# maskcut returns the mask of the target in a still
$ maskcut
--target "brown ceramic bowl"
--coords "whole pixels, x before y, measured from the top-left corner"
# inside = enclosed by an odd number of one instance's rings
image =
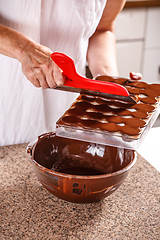
[[[127,176],[129,171],[136,161],[136,152],[132,150],[107,146],[99,144],[76,140],[56,136],[54,132],[39,136],[36,140],[31,142],[27,147],[27,154],[33,166],[33,168],[38,179],[46,189],[59,198],[72,202],[85,203],[98,201],[113,193],[123,182]]]

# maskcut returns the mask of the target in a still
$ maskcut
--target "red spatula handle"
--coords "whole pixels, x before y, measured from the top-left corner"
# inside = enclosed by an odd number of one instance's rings
[[[63,72],[63,73],[67,78],[67,79],[64,85],[65,86],[83,89],[87,90],[91,90],[97,92],[112,94],[124,96],[129,96],[127,89],[120,85],[115,83],[101,81],[99,80],[95,80],[83,77],[79,75],[76,71],[75,65],[73,59],[63,53],[55,52],[51,54],[52,61],[53,60],[54,61]]]

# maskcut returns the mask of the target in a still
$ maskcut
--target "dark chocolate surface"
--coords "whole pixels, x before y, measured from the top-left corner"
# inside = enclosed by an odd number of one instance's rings
[[[43,137],[39,137],[39,139],[36,145],[34,152],[34,159],[41,165],[47,168],[58,172],[71,174],[76,175],[98,175],[102,174],[111,173],[120,170],[128,165],[134,157],[134,151],[121,148],[119,148],[93,143],[65,138],[56,136],[53,132],[49,134],[43,135]]]
[[[121,186],[128,174],[131,168],[135,164],[137,157],[135,151],[126,149],[113,147],[100,144],[60,137],[51,132],[52,133],[46,133],[39,137],[37,141],[28,146],[27,154],[33,166],[36,176],[45,188],[54,195],[62,199],[72,202],[83,203],[100,201],[114,192]]]

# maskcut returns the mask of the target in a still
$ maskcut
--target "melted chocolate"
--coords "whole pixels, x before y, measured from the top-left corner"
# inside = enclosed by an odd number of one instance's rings
[[[39,137],[37,141],[29,145],[27,149],[27,153],[30,160],[32,162],[33,168],[38,179],[44,187],[54,195],[62,199],[72,202],[83,203],[92,202],[96,202],[108,196],[118,189],[127,176],[130,169],[136,161],[136,154],[134,150],[113,147],[89,142],[70,139],[56,136],[55,133],[46,133]]]
[[[126,87],[130,94],[137,100],[137,104],[131,105],[128,103],[111,99],[85,95],[80,95],[77,99],[72,105],[70,109],[61,117],[57,123],[58,126],[65,125],[81,128],[84,130],[94,130],[112,132],[117,132],[131,136],[135,137],[139,137],[143,131],[149,119],[158,106],[160,99],[160,84],[148,84],[144,82],[140,81],[130,81],[122,78],[118,79],[105,76],[100,76],[96,79],[106,81],[111,81],[122,85]]]
[[[71,167],[69,168],[61,169],[59,172],[67,174],[75,175],[84,176],[92,176],[105,174],[106,173],[95,169],[94,169],[82,167]]]
[[[53,170],[57,172],[65,173],[75,175],[91,176],[95,175],[99,175],[108,173],[112,173],[121,169],[125,167],[133,160],[134,156],[134,150],[130,150],[126,149],[113,147],[100,144],[93,143],[82,141],[65,138],[56,136],[54,133],[44,135],[39,138],[34,151],[33,156],[36,161],[41,165],[49,169]]]

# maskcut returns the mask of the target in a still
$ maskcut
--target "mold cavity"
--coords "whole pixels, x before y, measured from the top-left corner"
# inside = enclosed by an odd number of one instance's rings
[[[147,96],[148,95],[140,94],[139,93],[139,97],[142,98],[146,98]]]
[[[82,117],[79,119],[84,120],[88,120],[88,118],[86,117]]]
[[[105,116],[113,116],[113,114],[109,112],[109,113],[106,112],[102,114]]]
[[[120,123],[115,125],[121,126],[125,126],[125,124],[124,123]]]
[[[114,105],[109,105],[110,108],[114,109],[118,109],[120,108]]]
[[[93,103],[92,101],[92,105],[99,105],[95,100]]]
[[[98,122],[102,123],[108,123],[108,121],[104,120],[102,120]]]
[[[128,111],[132,112],[136,112],[138,110],[134,109],[129,109]]]
[[[96,112],[91,109],[87,109],[86,112],[94,112],[92,113]]]
[[[121,118],[133,118],[130,116],[124,116]]]

